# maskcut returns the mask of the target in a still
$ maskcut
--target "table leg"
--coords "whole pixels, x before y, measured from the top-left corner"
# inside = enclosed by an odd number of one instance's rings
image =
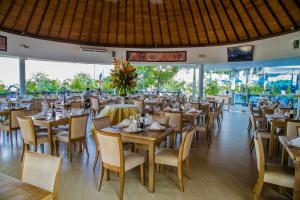
[[[49,152],[47,152],[51,155],[53,155],[53,145],[52,130],[52,126],[48,126],[48,144]]]
[[[295,171],[294,186],[293,199],[296,200],[300,200],[300,161],[296,161],[295,164]]]
[[[148,189],[150,192],[154,192],[155,184],[155,145],[154,141],[150,143],[149,148],[149,182]]]
[[[287,165],[288,163],[288,154],[284,147],[282,147],[282,153],[281,164],[283,165]]]
[[[173,147],[174,145],[174,135],[175,131],[174,133],[173,129],[169,136],[169,147]]]
[[[274,125],[271,124],[271,134],[269,148],[269,157],[270,159],[273,155],[274,147],[274,142],[275,138],[274,140],[275,129]]]

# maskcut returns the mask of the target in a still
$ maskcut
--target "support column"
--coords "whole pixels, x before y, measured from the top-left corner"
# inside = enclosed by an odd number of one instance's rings
[[[203,91],[204,85],[204,64],[200,64],[202,65],[199,65],[199,72],[198,87],[198,98],[202,98],[203,97],[203,93],[204,89]]]
[[[20,86],[19,91],[20,96],[22,96],[26,94],[26,84],[25,69],[25,59],[24,57],[20,57],[19,60],[19,88]]]
[[[194,100],[195,99],[196,85],[196,69],[197,68],[193,67],[193,76],[192,91],[192,99]]]

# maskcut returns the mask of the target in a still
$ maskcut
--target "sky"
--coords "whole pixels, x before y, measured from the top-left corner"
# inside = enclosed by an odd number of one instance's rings
[[[109,75],[110,71],[113,67],[113,65],[91,64],[61,62],[26,59],[26,79],[30,79],[31,75],[39,72],[43,72],[49,75],[49,79],[57,79],[60,81],[62,81],[69,78],[73,78],[76,74],[80,72],[84,72],[89,74],[97,79],[100,73],[103,72],[105,77]],[[14,84],[19,82],[19,62],[18,58],[6,57],[0,57],[0,81],[3,81],[3,83],[9,85]],[[176,75],[175,79],[181,81],[192,82],[193,78],[193,70],[182,70]]]

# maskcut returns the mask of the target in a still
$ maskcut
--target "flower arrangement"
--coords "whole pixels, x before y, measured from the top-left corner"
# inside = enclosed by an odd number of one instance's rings
[[[137,77],[136,68],[124,59],[123,58],[121,64],[118,59],[114,57],[114,67],[111,71],[110,87],[111,89],[116,88],[117,92],[120,96],[122,96],[126,97],[128,93],[133,91],[135,88],[137,84]]]

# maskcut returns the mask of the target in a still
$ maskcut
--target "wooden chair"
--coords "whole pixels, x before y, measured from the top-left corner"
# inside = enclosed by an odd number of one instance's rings
[[[160,149],[156,152],[155,163],[159,165],[164,165],[173,166],[178,168],[178,174],[180,189],[183,193],[184,192],[183,179],[183,164],[185,163],[186,165],[188,177],[190,176],[190,163],[189,156],[192,142],[194,134],[195,134],[195,128],[193,127],[183,133],[183,136],[179,151],[176,149],[164,148]]]
[[[157,122],[162,125],[167,126],[168,126],[170,118],[169,116],[156,115],[152,115],[152,121]]]
[[[195,126],[196,134],[196,139],[198,139],[198,134],[201,133],[205,134],[207,141],[208,147],[210,146],[211,142],[211,129],[213,125],[213,113],[210,113],[208,117],[208,120],[205,121],[205,124],[201,125],[202,124],[198,124]]]
[[[198,102],[193,102],[195,103],[191,103],[191,107],[197,109],[195,110],[200,110],[200,103]]]
[[[23,160],[24,152],[29,150],[29,145],[33,145],[34,149],[34,152],[37,152],[37,148],[39,144],[40,145],[42,153],[44,153],[44,144],[48,143],[48,134],[47,130],[43,131],[37,131],[34,126],[33,121],[31,117],[18,117],[18,121],[20,125],[22,137],[22,148],[21,161]]]
[[[70,107],[71,111],[73,109],[81,109],[82,107],[82,102],[80,101],[71,101],[70,103]]]
[[[40,99],[33,99],[32,102],[32,109],[35,110],[39,111],[40,112],[42,108],[42,101],[44,100]]]
[[[169,121],[169,126],[174,128],[175,134],[175,145],[176,143],[176,137],[178,133],[180,137],[180,142],[182,138],[183,122],[183,113],[181,112],[164,112],[164,116],[166,116],[170,118]]]
[[[250,146],[250,152],[252,152],[254,148],[254,134],[256,131],[259,135],[260,133],[261,138],[266,139],[264,140],[270,141],[271,137],[271,131],[267,129],[258,129],[257,126],[256,121],[254,115],[255,114],[251,114],[250,118],[252,126],[253,133],[251,137]]]
[[[133,100],[133,104],[137,106],[140,112],[142,112],[144,109],[144,100]]]
[[[221,125],[221,121],[222,113],[223,105],[222,107],[223,103],[221,103],[219,104],[218,105],[213,114],[213,119],[217,119],[216,120],[219,128]]]
[[[273,115],[275,110],[271,108],[264,108],[262,109],[263,117],[263,123],[264,127],[268,127],[268,123],[267,120],[266,115]]]
[[[276,185],[288,188],[294,188],[294,179],[293,170],[289,171],[281,166],[282,165],[266,165],[265,162],[265,158],[263,146],[262,139],[259,133],[256,131],[254,134],[254,142],[256,151],[257,163],[258,174],[258,178],[253,191],[254,195],[253,199],[255,200],[259,200],[260,196],[263,186],[264,183],[267,183]]]
[[[95,130],[100,130],[104,128],[110,127],[111,125],[110,120],[108,116],[104,117],[102,117],[93,119],[92,122],[93,126],[94,130],[93,128],[93,133],[95,137],[96,139],[95,132]],[[98,144],[97,139],[95,140],[96,144],[96,147],[94,160],[93,169],[97,168],[96,167],[97,162],[99,155],[100,149]]]
[[[254,109],[252,103],[253,102],[249,102],[248,107],[251,115],[252,114],[253,114],[255,119],[255,122],[256,120],[259,124],[259,128],[263,128],[264,122],[264,118],[259,109]],[[252,125],[250,117],[249,118],[248,128],[248,132],[249,134],[252,127]]]
[[[58,132],[53,138],[55,145],[55,150],[57,157],[58,155],[58,143],[61,142],[67,143],[68,147],[68,153],[71,163],[72,161],[72,146],[74,142],[79,142],[81,148],[82,142],[86,152],[88,158],[89,156],[88,149],[86,141],[86,131],[88,116],[87,114],[83,114],[85,115],[70,116],[69,123],[69,130],[67,131]]]
[[[299,134],[300,122],[298,121],[291,120],[287,120],[286,123],[287,123],[286,128],[286,136],[290,138],[296,137],[300,135],[297,134]]]
[[[22,181],[43,189],[52,193],[52,198],[50,199],[57,200],[58,198],[58,188],[59,177],[61,165],[61,158],[53,156],[43,154],[26,152],[24,156],[24,160],[22,163],[21,175],[21,179]]]
[[[142,184],[144,185],[144,165],[145,159],[144,157],[134,153],[126,151],[123,151],[123,146],[121,136],[118,134],[111,133],[107,133],[96,130],[95,132],[98,143],[100,147],[100,151],[102,160],[101,165],[101,170],[98,187],[98,191],[100,191],[103,178],[104,174],[104,170],[106,171],[109,179],[109,170],[119,173],[120,181],[120,189],[119,198],[123,200],[124,184],[125,172],[126,172],[136,167],[140,166],[140,176]]]
[[[90,109],[92,113],[92,116],[95,117],[97,116],[100,111],[100,102],[98,96],[97,98],[93,97],[94,98],[90,98],[90,106],[91,104]]]
[[[13,131],[15,131],[16,145],[17,143],[17,132],[20,127],[17,117],[22,116],[22,111],[26,109],[24,108],[13,108],[15,109],[10,109],[9,114],[9,119],[0,123],[0,130],[7,131],[10,136],[10,140],[12,148],[13,146]]]

